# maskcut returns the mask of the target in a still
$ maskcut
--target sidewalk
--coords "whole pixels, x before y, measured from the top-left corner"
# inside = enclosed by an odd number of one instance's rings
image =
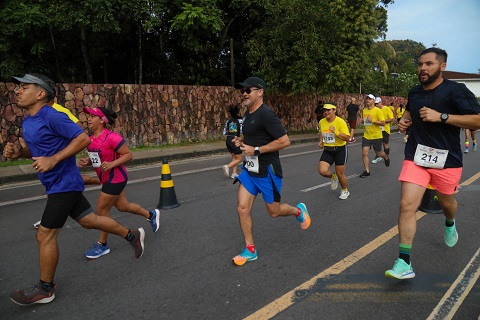
[[[178,160],[217,154],[229,155],[224,141],[216,142],[201,142],[187,146],[174,146],[167,148],[143,150],[133,152],[133,160],[125,165],[128,167],[152,163],[161,162],[165,159],[169,162],[173,160]],[[18,166],[0,167],[0,185],[9,183],[36,180],[38,179],[36,172],[31,165],[22,165]],[[291,144],[314,143],[318,142],[318,133],[312,133],[310,134],[301,134],[289,135]],[[363,130],[356,130],[355,135],[357,137],[363,134]],[[93,172],[91,168],[81,170],[89,173]]]

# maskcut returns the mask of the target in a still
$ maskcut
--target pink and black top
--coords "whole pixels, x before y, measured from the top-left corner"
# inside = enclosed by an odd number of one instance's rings
[[[100,166],[101,162],[111,162],[117,160],[121,155],[117,152],[126,141],[117,133],[104,128],[100,135],[98,137],[90,136],[91,143],[88,147],[87,150],[93,166],[102,185],[106,183],[120,183],[128,180],[128,174],[126,168],[123,164],[112,169],[102,172]]]

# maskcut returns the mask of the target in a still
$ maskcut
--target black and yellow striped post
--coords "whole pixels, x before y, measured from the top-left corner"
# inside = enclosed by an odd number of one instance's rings
[[[435,189],[429,184],[422,199],[422,201],[418,209],[423,212],[435,214],[439,214],[443,213],[443,212],[438,200]]]
[[[166,159],[164,159],[162,166],[162,172],[160,184],[160,196],[159,203],[157,207],[159,209],[171,209],[179,206],[180,205],[177,200],[174,188],[174,184],[172,178],[170,168]]]

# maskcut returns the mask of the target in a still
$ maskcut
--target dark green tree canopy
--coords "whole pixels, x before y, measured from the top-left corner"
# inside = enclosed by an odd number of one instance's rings
[[[11,76],[31,72],[40,72],[48,75],[58,82],[111,83],[150,83],[216,85],[231,85],[233,73],[236,82],[254,74],[265,78],[270,90],[288,93],[297,92],[358,92],[359,85],[391,87],[389,72],[416,73],[413,60],[418,51],[417,44],[410,40],[389,42],[388,46],[379,42],[387,30],[387,9],[394,1],[366,0],[362,1],[346,0],[155,0],[3,0],[0,5],[0,78],[7,82]],[[383,48],[391,47],[397,55],[392,55]]]

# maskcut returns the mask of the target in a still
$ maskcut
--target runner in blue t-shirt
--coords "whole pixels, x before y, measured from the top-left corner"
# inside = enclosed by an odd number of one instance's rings
[[[285,203],[280,203],[282,183],[282,170],[278,151],[288,146],[290,142],[278,116],[263,102],[264,91],[266,86],[262,79],[255,77],[249,77],[242,83],[237,84],[236,88],[241,89],[243,96],[243,105],[247,107],[243,123],[243,138],[237,137],[232,140],[241,149],[245,157],[244,168],[237,178],[240,182],[238,193],[237,207],[241,229],[243,233],[246,247],[241,253],[232,259],[235,264],[239,266],[258,258],[253,239],[251,209],[258,194],[261,192],[268,212],[271,217],[288,216],[295,216],[300,223],[302,229],[307,229],[310,225],[310,216],[305,205],[301,202],[295,207]]]
[[[90,142],[88,135],[75,124],[64,114],[57,111],[47,104],[56,96],[55,84],[51,79],[39,74],[26,74],[22,77],[11,78],[18,86],[15,91],[17,99],[17,105],[28,112],[22,124],[23,134],[27,147],[21,149],[11,143],[7,144],[3,152],[4,157],[9,159],[30,158],[34,161],[32,165],[46,189],[47,201],[42,218],[42,222],[37,232],[37,240],[39,248],[40,264],[40,281],[32,287],[11,293],[11,301],[21,305],[27,305],[35,303],[50,303],[55,297],[55,290],[54,277],[59,257],[57,237],[60,230],[69,216],[75,220],[82,226],[89,229],[97,229],[118,235],[125,238],[131,244],[135,251],[135,257],[140,259],[144,249],[144,232],[142,228],[135,230],[130,230],[121,225],[110,217],[95,215],[88,201],[83,194],[84,186],[82,178],[76,165],[75,154],[87,147]]]

